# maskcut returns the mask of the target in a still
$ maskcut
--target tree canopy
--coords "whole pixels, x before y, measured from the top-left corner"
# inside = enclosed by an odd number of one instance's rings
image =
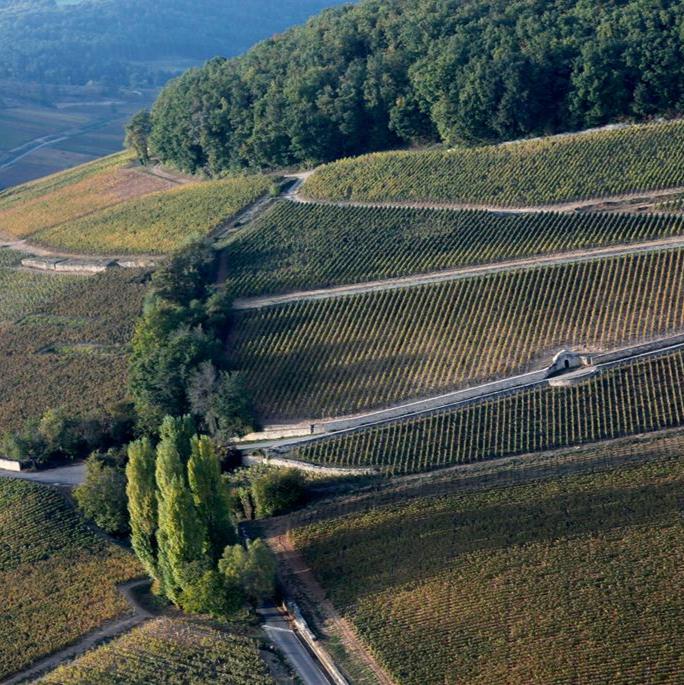
[[[668,0],[557,0],[551,4],[546,0],[363,0],[360,4],[328,10],[306,24],[260,44],[239,59],[213,59],[201,69],[192,69],[166,86],[153,109],[152,145],[163,159],[189,171],[205,170],[213,174],[243,167],[272,168],[294,164],[315,163],[354,154],[406,144],[441,142],[451,145],[490,142],[589,127],[623,119],[639,119],[682,112],[684,104],[683,40],[684,4]]]

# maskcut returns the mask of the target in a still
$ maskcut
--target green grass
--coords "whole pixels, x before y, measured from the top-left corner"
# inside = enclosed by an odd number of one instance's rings
[[[646,360],[609,370],[575,387],[561,388],[542,387],[493,400],[410,420],[400,421],[372,429],[350,433],[342,437],[319,441],[294,450],[293,458],[327,466],[359,467],[374,466],[390,474],[412,473],[488,459],[559,448],[667,428],[684,424],[684,353]]]
[[[682,234],[684,225],[681,218],[661,215],[587,214],[542,213],[521,215],[486,212],[400,208],[366,208],[281,202],[246,229],[235,234],[227,243],[230,291],[241,297],[326,287],[389,278],[569,250],[665,237]]]
[[[36,242],[73,251],[89,253],[168,253],[204,237],[224,221],[232,217],[267,193],[272,185],[272,180],[267,177],[256,175],[202,183],[197,183],[129,200],[95,213],[39,231],[31,237]]]
[[[239,626],[226,630],[195,620],[191,621],[163,618],[157,619],[106,645],[92,651],[73,662],[60,667],[37,682],[44,685],[170,685],[211,683],[218,685],[274,685],[259,654],[257,640],[240,630]]]
[[[127,612],[129,606],[115,585],[142,575],[142,569],[132,554],[93,532],[64,496],[52,489],[23,481],[2,479],[0,483],[0,595],[2,602],[0,617],[0,679],[30,665],[34,661],[66,646],[101,625]]]
[[[683,330],[684,324],[684,293],[681,286],[684,267],[684,252],[674,250],[498,274],[412,288],[374,292],[342,298],[303,302],[236,313],[231,346],[262,416],[271,419],[317,418],[347,414],[414,398],[426,397],[549,364],[552,355],[564,346],[593,349],[610,348]]]
[[[32,307],[21,319],[0,327],[0,360],[2,367],[0,378],[0,432],[18,428],[27,420],[39,417],[49,408],[61,408],[71,415],[88,416],[126,399],[127,353],[135,322],[141,311],[146,285],[143,272],[121,269],[86,278],[80,277],[62,291],[53,291],[50,297]],[[39,275],[51,284],[53,276]]]
[[[517,142],[505,145],[447,150],[378,153],[332,163],[320,168],[304,185],[305,194],[315,199],[412,202],[434,202],[517,206],[536,205],[684,186],[684,121],[666,123],[634,126],[618,130],[593,132],[578,135]]]
[[[421,498],[389,506],[373,506],[367,512],[353,513],[292,530],[291,538],[339,611],[353,623],[359,635],[399,685],[470,685],[550,683],[601,683],[613,685],[679,684],[684,676],[684,576],[681,572],[684,555],[681,515],[681,493],[684,486],[684,440],[679,435],[661,455],[658,446],[643,446],[645,463],[624,465],[617,469],[506,486],[491,485],[442,497]]]

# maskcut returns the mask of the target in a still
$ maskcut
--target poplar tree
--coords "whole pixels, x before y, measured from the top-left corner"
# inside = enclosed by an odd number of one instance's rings
[[[159,575],[157,561],[157,492],[155,474],[155,452],[149,440],[145,438],[129,444],[128,453],[129,461],[126,469],[127,481],[126,491],[128,495],[132,546],[148,574],[153,578],[158,579]]]
[[[192,451],[188,466],[188,480],[197,512],[200,520],[207,532],[207,553],[215,561],[219,559],[225,547],[237,541],[231,519],[229,507],[221,479],[220,465],[212,442],[207,436],[197,437],[192,438]]]

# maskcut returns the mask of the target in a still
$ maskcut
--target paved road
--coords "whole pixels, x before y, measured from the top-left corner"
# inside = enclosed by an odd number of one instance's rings
[[[635,243],[592,248],[472,266],[460,267],[435,272],[315,290],[293,292],[289,294],[237,299],[232,303],[235,310],[250,310],[302,301],[321,300],[381,291],[391,290],[442,282],[459,280],[496,273],[583,262],[622,256],[684,247],[684,236],[673,237]]]
[[[48,485],[75,486],[83,482],[85,478],[85,463],[81,463],[73,465],[36,472],[19,472],[8,471],[0,469],[0,478],[11,478],[31,481]]]
[[[305,685],[332,685],[315,659],[305,647],[284,616],[273,606],[258,610],[264,622],[263,627],[271,641],[286,658]]]

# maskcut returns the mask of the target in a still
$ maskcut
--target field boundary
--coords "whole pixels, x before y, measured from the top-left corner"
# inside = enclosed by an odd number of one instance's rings
[[[135,596],[135,590],[149,586],[151,581],[147,579],[139,579],[117,586],[127,600],[133,612],[106,624],[86,635],[77,642],[61,650],[41,659],[27,668],[1,681],[0,685],[18,685],[23,682],[34,679],[47,672],[56,668],[64,662],[72,659],[85,653],[102,642],[123,634],[153,617],[151,613],[140,604]]]

